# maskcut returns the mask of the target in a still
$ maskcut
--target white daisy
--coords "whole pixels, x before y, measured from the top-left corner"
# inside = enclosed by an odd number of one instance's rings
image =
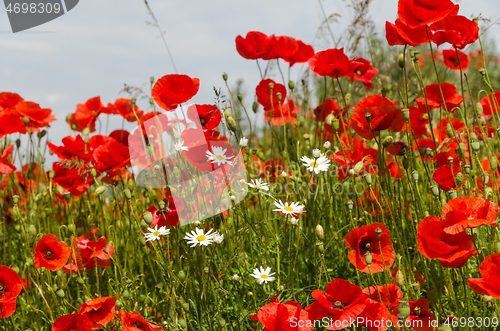
[[[241,138],[239,143],[240,147],[244,148],[248,146],[248,139],[245,137],[243,137]]]
[[[255,180],[253,179],[252,178],[251,183],[247,183],[248,186],[261,190],[269,191],[269,184],[264,182],[259,178]]]
[[[302,156],[301,160],[307,168],[308,171],[313,172],[318,175],[321,171],[327,171],[330,165],[330,159],[329,159],[324,155],[318,158],[312,159],[309,158],[305,156]]]
[[[144,235],[146,239],[146,241],[150,241],[159,240],[160,238],[160,236],[168,235],[170,233],[170,229],[168,229],[164,226],[160,227],[160,229],[158,229],[158,225],[156,225],[155,228],[148,228],[149,233],[145,233]]]
[[[299,221],[299,219],[294,217],[291,217],[290,221],[292,225],[297,225]]]
[[[261,265],[260,270],[257,268],[254,269],[252,274],[250,275],[255,278],[256,278],[258,283],[261,284],[265,282],[266,283],[272,281],[273,281],[277,278],[271,276],[275,274],[276,273],[270,273],[272,268],[268,267],[264,270],[264,269]]]
[[[221,147],[214,147],[212,148],[213,152],[211,152],[207,150],[206,153],[207,158],[213,162],[211,163],[217,163],[218,167],[222,164],[226,164],[226,163],[231,165],[233,163],[229,160],[235,157],[233,156],[228,157],[225,154],[228,148],[224,149]]]
[[[326,141],[323,146],[324,148],[328,149],[331,145],[330,141]]]
[[[191,233],[186,233],[184,239],[187,240],[187,244],[193,244],[189,247],[194,247],[198,245],[208,246],[208,245],[212,244],[214,237],[217,233],[212,233],[213,229],[210,229],[206,234],[202,229],[198,229],[197,226],[195,231],[191,231]]]
[[[214,233],[213,241],[218,244],[221,244],[224,239],[224,235],[222,234],[220,234],[216,232],[217,233]]]
[[[278,211],[285,214],[291,214],[292,216],[296,216],[297,214],[301,214],[305,212],[304,210],[305,206],[303,205],[299,205],[299,202],[292,202],[289,206],[289,202],[285,202],[285,204],[280,200],[278,201],[274,201],[274,205],[278,208],[273,210],[274,211]]]
[[[176,151],[188,151],[188,147],[183,146],[184,142],[185,141],[181,140],[176,143],[175,144],[174,146]]]

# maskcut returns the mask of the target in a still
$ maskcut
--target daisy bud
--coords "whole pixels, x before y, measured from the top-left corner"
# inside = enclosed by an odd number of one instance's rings
[[[464,177],[462,173],[460,171],[455,177],[455,182],[458,187],[462,186],[462,185],[464,182]]]
[[[323,145],[324,148],[326,149],[330,148],[331,144],[330,141],[326,141]]]
[[[232,116],[228,116],[230,117],[226,117],[226,120],[227,128],[233,132],[234,133],[236,133],[237,127],[236,122]]]
[[[476,115],[478,118],[482,117],[483,113],[483,108],[482,104],[478,102],[477,104],[476,102]]]
[[[280,101],[281,101],[282,97],[282,94],[280,93],[276,93],[277,100]]]
[[[258,104],[257,102],[253,102],[252,107],[253,112],[256,114],[258,110]]]
[[[318,149],[314,149],[312,153],[313,153],[313,157],[316,158],[322,157],[321,156],[321,151]]]
[[[400,54],[398,57],[398,64],[401,69],[403,69],[405,66],[405,58],[404,54]]]
[[[387,137],[383,139],[382,143],[383,147],[388,147],[392,145],[393,143],[393,137],[391,136],[387,136]]]
[[[319,241],[322,241],[324,238],[324,232],[323,227],[319,224],[318,224],[315,229],[316,236]]]
[[[292,225],[297,225],[299,221],[299,219],[294,217],[291,217],[290,221]]]
[[[246,137],[242,137],[239,142],[240,147],[245,148],[248,146],[248,139]]]
[[[409,304],[405,301],[402,301],[402,299],[399,303],[399,313],[405,315],[405,317],[410,315],[410,308]]]
[[[371,114],[367,112],[366,114],[365,112],[365,118],[368,124],[370,124],[371,120]]]
[[[289,86],[290,90],[293,90],[295,86],[294,82],[293,81],[289,81],[288,84],[288,88]]]
[[[430,187],[431,193],[434,195],[432,196],[438,197],[439,195],[439,188],[435,185],[434,185]]]
[[[419,178],[419,174],[417,170],[414,170],[412,173],[412,177],[415,182],[417,182]]]
[[[451,200],[456,198],[457,196],[457,192],[455,190],[451,190],[447,192],[448,196],[448,199]]]
[[[95,191],[96,194],[99,195],[100,195],[105,192],[106,188],[103,184],[102,186],[97,187]]]
[[[347,203],[347,206],[348,210],[353,210],[354,204],[355,203],[351,200],[350,199]]]
[[[196,221],[194,222],[195,226],[200,226],[201,224],[201,222],[200,221]]]
[[[214,242],[218,244],[221,244],[224,239],[224,235],[218,234],[220,233],[215,233],[213,239]]]
[[[153,216],[151,212],[146,210],[143,214],[143,219],[149,226],[153,221]]]
[[[405,108],[403,109],[402,110],[403,119],[407,122],[411,119],[410,118],[409,109]]]
[[[243,97],[241,93],[240,92],[237,96],[238,99],[241,103],[243,98]]]
[[[241,278],[236,274],[232,276],[232,280],[235,281],[237,281]]]
[[[377,235],[378,240],[380,240],[382,232],[382,229],[381,228],[377,228],[375,231],[376,233],[376,237]]]
[[[398,270],[395,277],[396,285],[397,283],[398,287],[402,287],[405,283],[404,275],[402,271],[400,270]]]
[[[370,252],[366,252],[364,256],[365,260],[365,261],[368,266],[371,265],[372,261],[372,254]]]
[[[227,73],[223,73],[222,78],[223,76],[224,81],[227,81],[228,77]]]

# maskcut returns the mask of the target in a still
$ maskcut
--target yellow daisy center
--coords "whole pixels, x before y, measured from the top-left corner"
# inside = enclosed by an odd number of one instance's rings
[[[160,235],[160,231],[154,231],[153,234],[155,236],[159,236]]]
[[[263,279],[267,279],[268,277],[268,275],[262,274],[261,277]]]
[[[284,210],[289,211],[289,212],[295,210],[293,208],[289,206],[285,206],[284,209]]]
[[[196,240],[201,242],[202,241],[206,240],[206,237],[204,235],[200,235],[196,237]]]
[[[320,165],[318,163],[314,161],[315,162],[311,162],[310,165],[311,166],[315,168],[316,168]]]
[[[216,155],[216,158],[219,160],[224,160],[224,156],[222,155]]]

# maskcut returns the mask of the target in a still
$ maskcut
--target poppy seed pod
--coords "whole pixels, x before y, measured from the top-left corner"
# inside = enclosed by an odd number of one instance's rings
[[[69,191],[65,191],[64,193],[64,197],[66,201],[69,201],[71,197],[71,195]]]
[[[282,94],[280,93],[276,93],[276,97],[278,101],[281,101],[282,97]]]
[[[366,252],[364,256],[366,264],[369,266],[371,265],[372,261],[373,258],[371,253],[370,252]]]
[[[409,109],[405,108],[403,109],[402,110],[402,114],[403,118],[407,123],[410,119]]]
[[[355,203],[351,200],[350,199],[347,203],[347,206],[348,210],[351,210],[349,211],[353,210],[354,204]]]
[[[392,145],[394,140],[392,136],[387,136],[387,137],[383,139],[382,143],[383,147],[388,147]]]
[[[159,206],[160,210],[165,210],[166,204],[164,200],[160,200],[159,202]]]
[[[288,84],[288,88],[289,86],[290,90],[293,90],[295,86],[294,82],[293,81],[289,81]]]
[[[405,301],[402,301],[402,299],[399,303],[399,309],[398,309],[400,314],[404,314],[405,316],[405,317],[410,315],[410,311],[411,312],[409,304]]]
[[[455,177],[455,182],[458,187],[462,186],[464,182],[464,177],[462,173],[460,171]]]
[[[366,120],[369,125],[371,121],[371,114],[367,112],[366,114],[365,112],[365,116],[364,114]]]
[[[319,224],[318,224],[315,229],[316,236],[319,241],[323,241],[324,239],[324,232],[323,227]]]
[[[474,152],[478,152],[480,149],[480,142],[476,139],[472,140],[471,141],[471,147]]]
[[[335,118],[332,121],[332,125],[334,132],[337,132],[338,131],[340,126],[339,119]]]
[[[405,58],[404,54],[400,54],[398,57],[398,64],[401,69],[403,69],[405,66]]]
[[[417,170],[414,170],[412,173],[412,177],[415,182],[417,182],[419,178],[419,174]]]
[[[452,165],[454,160],[452,156],[451,156],[447,158],[448,163],[451,165]]]
[[[380,240],[382,232],[382,230],[380,227],[376,229],[375,232],[378,239],[379,240]]]
[[[270,82],[272,83],[269,83],[269,86],[270,90],[273,90],[274,86],[274,83]]]
[[[447,192],[448,196],[449,201],[450,200],[454,200],[453,199],[457,198],[457,192],[455,190],[451,190]]]
[[[430,187],[431,193],[434,195],[432,196],[438,197],[439,195],[439,190],[438,186],[434,185]]]
[[[237,96],[238,100],[241,102],[243,98],[243,97],[241,93],[240,92]]]
[[[490,179],[490,176],[487,174],[485,174],[481,176],[482,178],[482,182],[485,187],[488,183]]]
[[[223,73],[222,78],[223,76],[224,81],[227,81],[228,77],[227,73]]]

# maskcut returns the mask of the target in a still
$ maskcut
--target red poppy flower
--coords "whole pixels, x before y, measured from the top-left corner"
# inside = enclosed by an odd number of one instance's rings
[[[366,148],[366,142],[356,136],[353,137],[351,148],[345,148],[343,152],[339,151],[334,154],[333,158],[335,162],[342,166],[338,169],[338,177],[340,181],[342,181],[349,176],[349,171],[355,167],[359,162],[363,162],[363,165],[359,172],[354,174],[354,177],[362,176],[367,173],[373,173],[374,169],[373,167],[377,165],[378,153],[376,149],[370,148]]]
[[[399,301],[403,298],[403,292],[399,289],[397,285],[393,284],[386,285],[376,286],[375,285],[363,289],[363,293],[373,300],[381,303],[390,310],[396,309],[399,305]],[[389,290],[389,296],[387,291],[387,290]]]
[[[100,110],[89,110],[86,104],[78,104],[75,113],[72,113],[70,118],[67,118],[66,120],[72,129],[81,133],[85,128],[89,128],[90,132],[95,132],[96,128],[95,129],[95,124],[97,119],[100,114]]]
[[[417,138],[421,138],[430,137],[431,135],[427,128],[427,124],[429,124],[428,115],[426,110],[425,105],[418,105],[418,107],[410,106],[409,107],[410,123],[411,129],[414,133]]]
[[[135,331],[139,330],[148,331],[161,331],[163,327],[152,324],[146,321],[142,315],[138,312],[128,313],[120,309],[119,313],[119,317],[122,324],[122,331]]]
[[[454,5],[452,1],[448,0],[424,1],[426,0],[399,0],[398,5],[398,14],[399,18],[402,22],[410,27],[415,28],[434,23],[441,20],[450,14],[458,13],[459,5]]]
[[[116,100],[114,104],[108,107],[114,109],[110,112],[120,115],[124,118],[129,122],[134,122],[141,118],[143,114],[143,110],[139,110],[138,106],[132,103],[131,99],[121,98]]]
[[[389,171],[390,176],[395,179],[399,179],[402,177],[403,173],[404,170],[402,165],[392,160],[387,160],[387,167]],[[381,173],[384,174],[385,172],[385,168],[384,168]]]
[[[384,149],[389,153],[389,154],[397,156],[401,156],[405,154],[409,151],[409,149],[408,145],[403,142],[394,142],[394,143]],[[403,149],[406,152],[404,153],[403,154]]]
[[[290,67],[291,67],[296,63],[302,63],[306,62],[315,54],[314,50],[311,46],[304,43],[300,40],[296,40],[297,44],[298,44],[298,48],[296,52],[290,56],[286,56],[282,57],[286,62],[288,62]]]
[[[483,261],[479,267],[479,272],[483,278],[471,278],[467,280],[469,285],[473,291],[481,295],[488,295],[498,299],[500,299],[500,253],[487,256]]]
[[[0,265],[0,307],[1,311],[0,318],[5,318],[11,316],[15,312],[16,308],[16,298],[21,292],[23,288],[22,281],[18,274],[12,269],[6,266]]]
[[[309,312],[309,317],[313,320],[320,320],[326,317],[330,317],[330,322],[326,329],[329,330],[339,330],[347,327],[356,320],[357,317],[362,313],[369,301],[367,297],[358,286],[353,284],[346,280],[340,279],[334,279],[328,284],[324,293],[320,290],[314,290],[311,296],[317,300],[307,307],[305,311]]]
[[[400,45],[404,45],[408,44],[414,47],[418,45],[427,43],[428,39],[426,30],[424,26],[412,28],[403,23],[400,19],[397,19],[394,24],[386,21],[386,39],[390,46]]]
[[[421,254],[430,259],[436,259],[440,261],[443,267],[460,268],[467,262],[468,258],[477,253],[474,248],[472,236],[463,231],[456,234],[448,234],[443,230],[451,225],[436,216],[428,216],[421,221],[418,226],[417,233],[418,249]]]
[[[483,108],[483,116],[487,117],[497,113],[496,109],[500,104],[500,92],[494,92],[495,98],[495,100],[493,100],[492,94],[489,94],[488,96],[481,99],[480,102]],[[495,103],[496,101],[496,105],[495,107]]]
[[[92,329],[98,329],[111,322],[115,315],[116,311],[116,305],[115,307],[116,297],[114,296],[112,297],[102,297],[86,301],[86,302],[82,304],[78,313],[79,314],[85,316],[90,320],[92,325]]]
[[[265,79],[267,80],[262,80],[259,84],[256,89],[257,101],[263,106],[265,111],[279,110],[280,104],[283,105],[286,99],[287,93],[286,89],[284,85],[275,83],[272,79]],[[281,99],[279,102],[276,94],[281,93]],[[273,84],[273,89],[271,91],[270,84]],[[272,92],[272,101],[271,98],[271,92]]]
[[[477,136],[477,139],[481,141],[484,140],[483,133],[482,135],[481,129],[485,134],[486,139],[492,139],[496,134],[496,130],[494,126],[490,124],[483,124],[481,128],[478,125],[475,125],[474,127],[474,131]]]
[[[399,132],[404,128],[405,122],[402,116],[401,109],[396,108],[397,101],[392,102],[387,98],[383,99],[382,95],[371,95],[360,100],[356,105],[353,113],[351,116],[351,125],[355,132],[359,134],[362,137],[369,140],[374,138],[372,131],[378,136],[379,131],[389,129],[394,132]],[[370,124],[367,122],[366,115],[368,112],[370,115]]]
[[[71,168],[66,165],[57,162],[53,164],[53,170],[55,174],[53,178],[53,182],[58,185],[61,186],[64,190],[69,192],[73,196],[79,196],[86,192],[93,180],[89,173],[85,173],[79,167]]]
[[[58,242],[57,236],[53,234],[45,234],[38,242],[35,248],[34,264],[37,269],[43,267],[52,271],[56,271],[62,269],[69,257],[70,253],[70,249],[68,245],[63,242]]]
[[[447,227],[443,229],[447,233],[452,234],[456,234],[463,231],[466,228],[474,228],[483,225],[491,225],[498,228],[498,224],[496,221],[498,215],[499,209],[498,205],[492,202],[488,199],[484,199],[476,197],[467,197],[463,196],[451,200],[442,208],[442,218],[447,221]]]
[[[114,247],[107,243],[107,239],[103,236],[96,241],[94,240],[90,240],[85,237],[81,236],[73,240],[73,247],[74,249],[71,254],[71,258],[72,262],[64,267],[63,271],[67,273],[75,273],[79,271],[88,270],[96,267],[96,262],[98,267],[108,267],[111,263],[111,257],[114,253]],[[78,248],[78,254],[76,251]]]
[[[351,250],[348,256],[350,261],[359,271],[367,273],[370,271],[365,260],[365,254],[369,252],[372,254],[372,261],[370,268],[372,273],[377,273],[382,271],[391,267],[395,259],[395,254],[390,236],[390,232],[384,224],[380,223],[375,223],[351,230],[347,235],[345,239],[346,246]],[[380,239],[377,238],[376,229],[380,228],[382,231]]]
[[[349,77],[353,83],[354,79],[354,71],[359,64],[359,63],[354,60],[349,60],[347,56],[344,53],[344,48],[339,49],[330,49],[323,51],[317,53],[308,60],[308,64],[313,72],[321,76],[329,76],[333,78],[342,77]]]
[[[258,159],[256,155],[254,159],[257,164],[256,167],[259,174],[261,178],[270,178],[274,179],[279,177],[283,172],[291,174],[286,168],[284,161],[278,158],[261,162],[260,163]]]
[[[15,111],[22,117],[26,117],[29,119],[29,123],[27,125],[27,130],[36,132],[40,131],[40,128],[45,127],[55,120],[55,117],[52,113],[52,109],[44,109],[40,108],[39,104],[33,102],[21,101],[16,104]]]
[[[371,90],[373,84],[372,80],[374,76],[378,74],[378,69],[374,68],[372,64],[367,60],[363,58],[356,58],[356,62],[360,63],[356,68],[354,72],[354,78],[359,81],[362,82],[367,90]]]
[[[261,58],[263,54],[267,53],[270,47],[270,38],[263,33],[255,31],[251,31],[247,33],[245,38],[238,36],[236,39],[236,48],[239,54],[244,58],[253,60]]]
[[[314,329],[314,322],[309,317],[309,313],[305,310],[302,309],[301,305],[293,301],[288,301],[284,303],[280,303],[278,297],[270,299],[270,303],[260,308],[257,314],[251,316],[252,320],[260,321],[268,331],[287,330],[291,331],[295,330],[299,331],[310,331]]]
[[[468,45],[474,43],[478,38],[479,28],[476,22],[463,16],[449,16],[431,25],[430,28],[433,32],[432,41],[438,46],[444,43],[450,43],[456,48],[462,49]]]
[[[191,105],[187,110],[187,114],[188,118],[194,122],[197,126],[206,130],[213,130],[218,126],[221,121],[222,117],[220,110],[214,105],[210,105]]]
[[[270,42],[270,46],[267,52],[262,54],[261,58],[264,60],[269,60],[281,58],[289,58],[293,56],[297,52],[299,48],[297,41],[293,38],[285,36],[275,36],[273,35],[269,37]]]
[[[21,118],[16,114],[8,112],[0,112],[0,138],[9,134],[16,133],[26,134],[26,126],[23,122]]]
[[[63,146],[57,146],[50,142],[47,142],[47,145],[50,151],[57,155],[61,160],[74,160],[78,158],[82,160],[87,159],[89,153],[85,151],[85,143],[80,134],[79,136],[74,137],[68,136],[62,139]]]
[[[266,110],[264,116],[265,120],[273,124],[274,125],[281,126],[285,124],[290,122],[294,125],[296,121],[296,117],[297,113],[301,111],[301,109],[295,105],[293,99],[288,99],[288,102],[280,107],[274,107],[274,111],[272,110]]]
[[[104,171],[112,169],[112,170],[116,171],[123,167],[129,166],[130,162],[130,158],[129,151],[128,147],[117,141],[113,139],[112,140],[96,148],[93,153],[93,159],[95,163],[94,167],[98,170]]]
[[[446,109],[449,113],[454,108],[459,106],[463,100],[463,96],[457,94],[457,90],[454,85],[446,82],[441,83],[441,87],[446,105]],[[441,95],[440,89],[438,84],[426,85],[425,89],[427,97],[427,102],[429,109],[433,109],[443,107],[443,99]],[[419,98],[415,100],[419,106],[425,106],[425,98]]]
[[[0,174],[9,174],[16,170],[17,169],[15,165],[7,161],[7,160],[12,152],[14,147],[15,146],[11,145],[9,146],[3,150],[2,155],[0,159]]]
[[[448,163],[440,165],[433,173],[433,179],[443,191],[448,191],[457,187],[455,180],[456,176],[460,171],[460,164],[457,158],[452,165]]]
[[[344,109],[341,109],[336,101],[332,99],[325,99],[324,102],[314,109],[314,113],[317,122],[320,121],[325,121],[327,116],[333,113],[336,119],[337,118],[345,114],[345,113]],[[324,112],[323,109],[323,105],[324,107]]]
[[[128,147],[128,138],[130,134],[128,131],[124,130],[115,130],[109,134],[109,137],[114,139],[119,142]]]
[[[177,198],[168,197],[167,199],[168,203],[168,207],[163,211],[158,210],[155,206],[150,206],[147,210],[151,212],[153,216],[153,221],[150,227],[154,228],[155,226],[162,227],[162,226],[171,227],[175,226],[179,224],[179,219],[178,212],[182,212],[183,206],[180,199],[176,197]]]
[[[88,331],[92,330],[92,324],[90,320],[85,316],[78,314],[69,314],[58,317],[52,326],[52,331],[74,331],[72,330],[81,331]]]
[[[23,98],[18,95],[20,94],[8,92],[0,92],[0,109],[14,108],[19,102],[24,100]]]
[[[359,326],[363,326],[370,330],[375,331],[383,331],[387,329],[388,321],[392,320],[393,323],[397,323],[397,316],[392,316],[386,307],[380,303],[374,300],[368,299],[368,303],[365,307],[362,312],[359,316],[356,323]]]
[[[176,109],[179,104],[186,102],[196,95],[199,89],[199,78],[192,78],[186,75],[171,74],[164,76],[157,81],[154,86],[152,91],[152,95],[157,104],[162,108],[168,111]]]
[[[436,330],[437,322],[436,316],[429,312],[429,306],[428,299],[420,299],[418,300],[409,302],[410,308],[410,314],[407,319],[407,323],[413,327],[417,331],[432,331]]]
[[[455,53],[455,50],[443,50],[442,55],[443,53],[444,63],[448,68],[455,70],[461,70],[459,69],[466,70],[469,66],[469,60],[467,54],[457,49]],[[457,51],[458,53],[458,58],[457,55]]]

